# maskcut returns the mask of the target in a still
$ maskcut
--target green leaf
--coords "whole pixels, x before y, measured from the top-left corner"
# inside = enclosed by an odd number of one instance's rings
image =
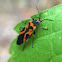
[[[50,9],[46,10],[42,12],[41,11],[42,15],[41,20],[46,19],[50,19],[55,21],[50,21],[46,20],[41,23],[38,27],[48,27],[48,30],[44,30],[38,29],[34,30],[36,31],[35,39],[33,45],[33,49],[32,46],[32,41],[33,37],[31,35],[31,37],[27,43],[23,52],[22,50],[24,43],[21,45],[20,46],[16,44],[17,40],[17,37],[14,39],[10,47],[9,51],[12,56],[11,57],[8,62],[60,62],[61,61],[62,62],[62,40],[61,42],[62,38],[62,4],[59,5],[54,7]],[[19,35],[20,31],[19,28],[22,27],[24,27],[26,24],[23,23],[27,21],[27,20],[25,20],[17,24],[14,28],[14,29]],[[38,17],[40,15],[38,14],[34,15],[30,18],[34,17]],[[32,19],[28,19],[28,22],[29,21],[33,20]]]
[[[62,53],[61,55],[56,56],[49,62],[62,62]]]

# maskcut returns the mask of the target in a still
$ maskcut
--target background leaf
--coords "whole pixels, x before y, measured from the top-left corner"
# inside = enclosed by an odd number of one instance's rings
[[[23,44],[19,46],[16,44],[17,40],[17,37],[14,39],[10,47],[9,51],[12,56],[11,57],[8,62],[62,62],[61,58],[62,60],[62,40],[61,42],[62,38],[62,4],[59,5],[54,7],[50,9],[46,10],[40,13],[42,14],[41,19],[41,20],[46,19],[50,19],[55,21],[50,21],[46,20],[42,22],[39,26],[40,27],[48,27],[48,30],[42,30],[40,29],[36,30],[38,29],[35,30],[36,32],[34,44],[33,43],[34,48],[32,48],[32,35],[31,37],[27,43],[25,48],[23,52],[22,50],[24,43]],[[17,24],[14,28],[14,29],[19,35],[20,32],[19,27],[24,27],[26,24],[23,23],[27,21],[27,20],[25,20]],[[35,15],[30,18],[34,17],[38,17],[40,15],[38,14]],[[28,19],[28,22],[29,21],[33,20],[32,19]]]

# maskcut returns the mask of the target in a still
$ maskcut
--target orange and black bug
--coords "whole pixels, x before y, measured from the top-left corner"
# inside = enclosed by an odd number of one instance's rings
[[[30,38],[32,34],[33,33],[34,33],[33,36],[32,46],[33,48],[33,43],[35,35],[35,29],[43,29],[48,30],[45,28],[38,28],[38,25],[44,20],[40,20],[41,14],[40,15],[39,13],[39,17],[33,17],[31,22],[30,20],[27,25],[24,27],[19,27],[22,28],[22,32],[21,30],[17,40],[17,45],[21,45],[24,41],[25,43],[23,47],[23,51],[26,43]],[[38,13],[40,12],[39,11],[37,7],[36,5],[36,7],[38,11]],[[39,18],[35,20],[34,18]],[[43,19],[46,20],[50,20],[48,19]],[[51,19],[50,21],[52,21]]]

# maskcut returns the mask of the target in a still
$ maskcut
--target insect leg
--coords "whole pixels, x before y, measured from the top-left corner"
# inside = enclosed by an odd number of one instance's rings
[[[23,29],[25,27],[19,27]]]
[[[23,24],[25,24],[30,21],[27,21]]]
[[[23,29],[24,27],[21,27],[19,29],[21,32],[21,28]]]
[[[33,21],[34,19],[35,18],[40,18],[38,17],[32,17]]]
[[[30,36],[25,42],[24,46],[23,47],[22,52],[24,49],[26,44],[30,38]]]
[[[48,30],[48,28],[47,27],[43,28],[36,27],[38,28],[36,29],[41,29]]]
[[[27,42],[25,42],[25,43],[22,50],[23,51],[25,46]]]
[[[54,21],[49,19],[45,19],[41,21],[47,20],[52,21]]]
[[[32,49],[33,47],[33,43],[35,35],[35,31],[34,30],[33,38],[32,45]]]

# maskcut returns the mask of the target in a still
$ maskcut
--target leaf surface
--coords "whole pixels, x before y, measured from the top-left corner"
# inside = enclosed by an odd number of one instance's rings
[[[33,45],[34,48],[32,48],[32,42],[33,36],[31,36],[31,37],[27,43],[23,52],[22,50],[24,43],[23,44],[19,46],[15,43],[17,42],[17,37],[15,38],[11,44],[9,51],[12,56],[11,57],[8,62],[62,62],[62,4],[61,4],[59,5],[58,5],[50,9],[46,10],[42,12],[40,13],[42,13],[41,20],[46,19],[50,19],[55,21],[50,21],[46,20],[41,23],[38,27],[43,28],[41,27],[46,27],[49,29],[47,30],[36,29],[35,31],[37,33],[35,35],[35,39]],[[19,28],[22,27],[23,27],[27,24],[24,24],[25,21],[27,21],[27,20],[25,20],[21,22],[17,24],[14,28],[14,29],[19,35],[20,31]],[[38,17],[40,15],[38,14],[34,15],[30,18],[34,17]],[[29,22],[30,21],[33,19],[28,19]]]

